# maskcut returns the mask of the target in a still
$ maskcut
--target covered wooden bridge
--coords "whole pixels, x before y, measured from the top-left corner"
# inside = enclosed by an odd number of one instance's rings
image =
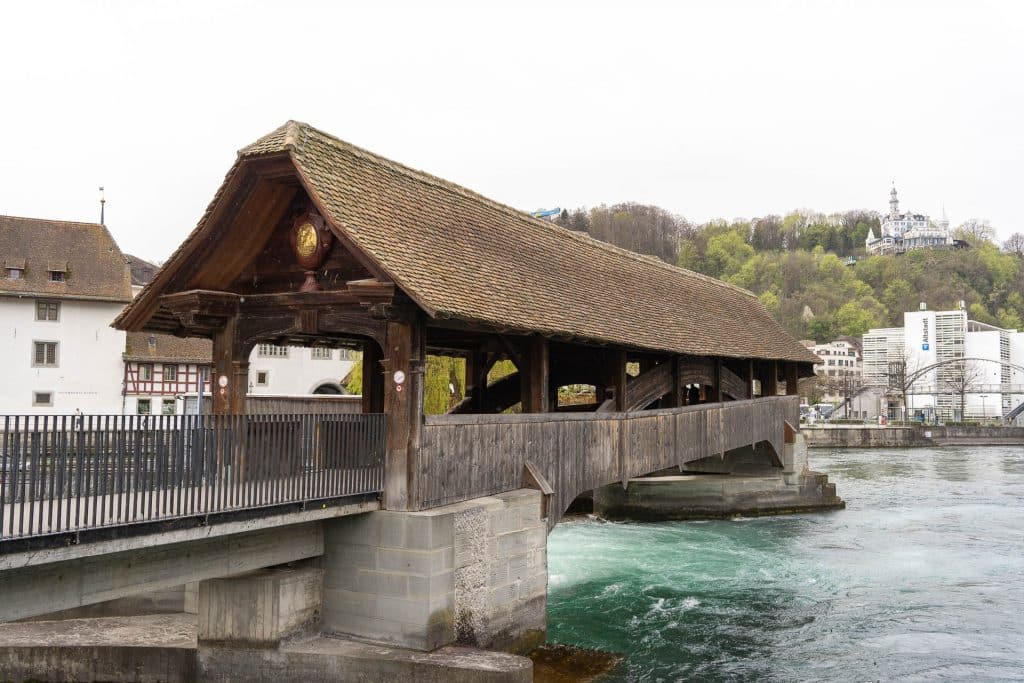
[[[448,182],[372,154],[301,123],[290,122],[242,150],[198,226],[115,323],[118,328],[214,339],[214,409],[219,414],[244,413],[250,351],[259,343],[358,348],[364,353],[363,412],[386,415],[383,506],[392,510],[418,510],[527,486],[549,493],[549,517],[555,521],[579,492],[767,440],[780,453],[786,421],[797,425],[797,378],[811,375],[816,357],[783,331],[751,293],[552,225]],[[424,416],[424,368],[428,353],[465,358],[467,398],[446,415]],[[592,385],[597,400],[586,406],[559,406],[559,386]],[[488,374],[498,360],[511,360],[518,372],[489,384]]]

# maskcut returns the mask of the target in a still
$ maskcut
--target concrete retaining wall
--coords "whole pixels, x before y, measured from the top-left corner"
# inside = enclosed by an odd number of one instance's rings
[[[1024,427],[1014,427],[952,426],[934,427],[925,426],[885,427],[834,426],[817,428],[805,427],[802,431],[809,447],[840,448],[896,448],[953,445],[1024,445]]]

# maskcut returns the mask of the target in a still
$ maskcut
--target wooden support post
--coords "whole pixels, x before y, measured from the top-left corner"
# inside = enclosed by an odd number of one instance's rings
[[[381,365],[383,354],[379,345],[374,340],[365,340],[362,346],[362,413],[379,413],[384,411],[384,371]]]
[[[662,399],[662,405],[667,408],[684,406],[686,399],[686,389],[683,385],[682,380],[682,356],[675,356],[666,362],[672,363],[672,391]]]
[[[721,358],[714,358],[712,362],[712,382],[708,390],[706,401],[712,403],[722,401],[721,387],[722,367]]]
[[[211,381],[211,387],[213,402],[213,413],[218,414],[245,414],[245,405],[248,386],[248,353],[252,348],[242,348],[237,342],[238,317],[236,315],[227,319],[223,327],[215,332],[213,340],[213,360],[214,372]]]
[[[469,353],[466,358],[465,371],[465,387],[467,394],[471,401],[469,412],[476,413],[483,412],[484,396],[486,391],[488,368],[487,364],[486,353],[481,347]]]
[[[743,371],[742,378],[744,381],[746,388],[746,398],[754,398],[754,387],[753,383],[755,378],[754,360],[748,359],[742,366]]]
[[[550,411],[549,396],[549,347],[547,339],[541,336],[533,336],[526,340],[525,349],[521,356],[522,363],[519,369],[522,409],[522,413],[544,413]]]
[[[603,382],[606,388],[614,393],[614,411],[619,412],[626,412],[626,385],[627,381],[626,368],[626,351],[609,350],[604,353]]]
[[[794,362],[789,362],[785,364],[786,394],[789,395],[799,395],[798,378],[798,365]]]
[[[768,396],[778,396],[778,361],[772,360],[768,362],[768,367],[767,374],[769,382],[769,387],[766,394]]]
[[[384,411],[387,417],[385,476],[383,504],[385,509],[403,511],[417,509],[416,470],[423,414],[425,355],[424,327],[417,317],[409,321],[389,321],[387,325],[387,339],[384,362],[386,373],[384,380]]]

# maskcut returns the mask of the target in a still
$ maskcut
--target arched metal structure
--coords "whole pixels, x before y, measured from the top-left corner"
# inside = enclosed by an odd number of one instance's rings
[[[995,360],[987,358],[965,357],[949,359],[932,364],[917,370],[906,379],[908,379],[907,386],[915,382],[928,372],[949,365],[971,361],[980,362],[993,363],[1003,367],[1007,367],[1019,372],[1024,373],[1024,366],[999,360]]]

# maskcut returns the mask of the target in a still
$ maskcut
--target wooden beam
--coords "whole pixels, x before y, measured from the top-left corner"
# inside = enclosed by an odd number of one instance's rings
[[[537,335],[527,339],[525,343],[525,352],[521,357],[522,366],[519,367],[521,380],[520,385],[522,413],[543,413],[550,412],[549,397],[549,351],[547,338]]]
[[[372,340],[366,340],[362,344],[362,413],[379,413],[384,411],[384,371],[381,365],[383,354],[379,344]]]
[[[794,362],[789,362],[785,364],[786,395],[799,395],[799,390],[798,384],[799,370],[798,365]]]
[[[245,401],[248,388],[248,354],[252,347],[239,345],[237,341],[238,333],[238,315],[228,318],[222,327],[213,335],[213,360],[214,374],[212,378],[213,410],[215,414],[243,414],[245,410]]]
[[[636,377],[627,379],[625,409],[629,411],[643,410],[649,405],[673,391],[674,375],[674,362],[666,361],[657,365],[646,363],[640,367],[648,366]]]
[[[722,399],[722,363],[721,358],[714,358],[711,367],[712,371],[711,378],[706,400],[709,402],[720,402]]]
[[[626,354],[624,350],[607,349],[602,354],[602,365],[600,369],[602,384],[610,395],[605,397],[599,406],[596,412],[625,412],[627,408],[627,393]],[[597,397],[600,402],[602,397]]]
[[[387,325],[387,343],[383,363],[387,373],[384,379],[384,412],[387,416],[387,428],[384,495],[383,502],[385,510],[417,510],[416,487],[416,459],[419,448],[423,415],[425,356],[425,342],[424,327],[420,319],[408,321],[389,321]]]
[[[469,406],[468,412],[481,412],[484,404],[489,367],[487,367],[487,355],[483,348],[477,348],[467,355],[465,366],[465,385]]]

